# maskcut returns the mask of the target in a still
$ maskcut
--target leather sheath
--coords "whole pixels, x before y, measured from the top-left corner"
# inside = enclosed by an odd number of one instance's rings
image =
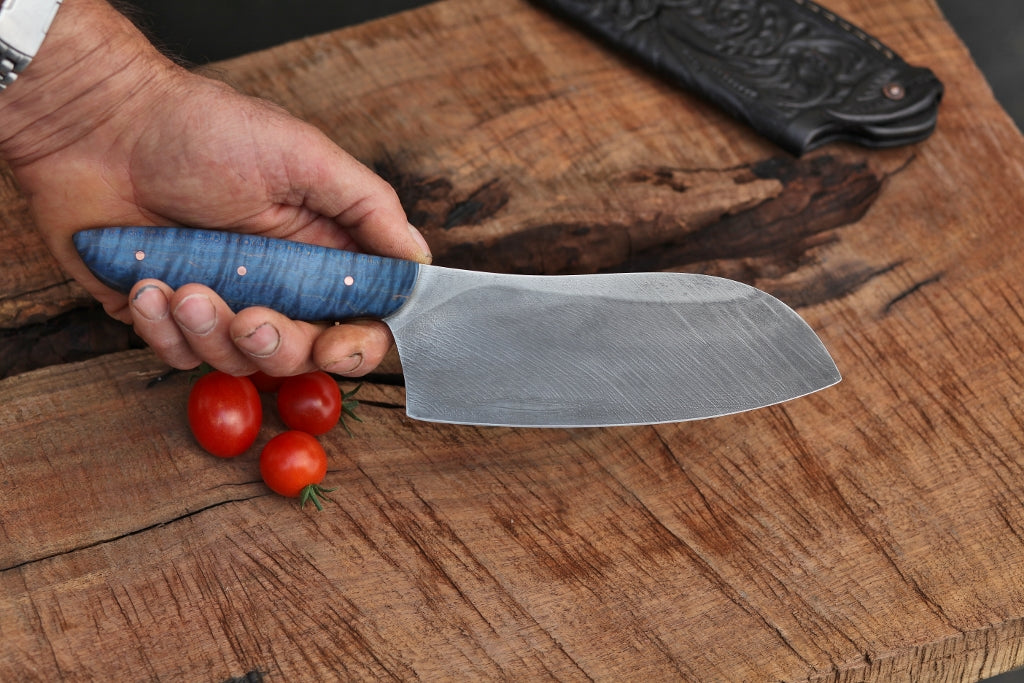
[[[847,141],[870,147],[889,147],[923,141],[934,129],[944,86],[928,68],[911,66],[878,40],[827,9],[808,0],[534,0],[695,93],[700,94],[796,156],[832,141]]]

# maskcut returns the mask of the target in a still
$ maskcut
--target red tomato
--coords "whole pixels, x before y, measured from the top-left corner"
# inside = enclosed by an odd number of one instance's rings
[[[277,391],[284,379],[283,377],[276,377],[265,374],[260,370],[248,376],[260,393],[272,393]]]
[[[283,421],[289,428],[315,435],[324,434],[336,425],[342,412],[342,396],[337,382],[329,375],[321,370],[286,378],[278,389],[277,400],[278,411]]]
[[[218,457],[234,457],[246,451],[254,442],[260,429],[262,418],[262,407],[258,392],[252,382],[247,377],[235,377],[219,371],[213,371],[197,379],[190,392],[187,409],[188,419],[191,430],[196,439],[205,450]]]
[[[303,507],[307,501],[312,501],[318,510],[322,509],[319,499],[324,493],[334,489],[325,489],[319,486],[327,472],[327,456],[319,441],[313,436],[305,432],[292,430],[275,436],[264,447],[260,456],[260,470],[263,480],[270,489],[279,494],[288,497],[300,497]]]

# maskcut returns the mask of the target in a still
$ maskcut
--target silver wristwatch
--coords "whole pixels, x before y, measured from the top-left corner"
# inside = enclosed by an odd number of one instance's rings
[[[3,0],[0,6],[0,90],[11,84],[35,56],[41,45],[61,3],[61,0]]]

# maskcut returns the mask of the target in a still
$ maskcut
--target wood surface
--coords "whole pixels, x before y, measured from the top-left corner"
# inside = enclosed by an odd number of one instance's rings
[[[192,440],[183,415],[189,380],[181,373],[149,386],[167,368],[131,342],[79,310],[87,300],[46,254],[7,175],[1,186],[0,242],[6,245],[0,276],[0,325],[5,354],[47,338],[96,340],[94,359],[21,360],[0,384],[0,680],[225,680],[259,671],[267,679],[834,681],[974,681],[1024,664],[1024,296],[1020,228],[1024,212],[1024,142],[934,4],[928,0],[829,0],[826,5],[878,36],[911,63],[930,66],[947,86],[937,133],[921,145],[879,152],[837,144],[796,160],[705,103],[664,83],[520,0],[446,0],[421,9],[218,64],[212,69],[242,90],[272,99],[316,124],[395,185],[415,223],[424,227],[440,264],[513,272],[560,273],[661,269],[714,273],[760,286],[796,307],[829,347],[845,379],[838,386],[780,406],[704,422],[614,429],[538,430],[444,426],[408,420],[395,357],[361,389],[363,423],[327,434],[333,502],[318,514],[270,493],[258,479],[255,452],[228,462],[206,456]],[[271,409],[258,444],[282,429]]]

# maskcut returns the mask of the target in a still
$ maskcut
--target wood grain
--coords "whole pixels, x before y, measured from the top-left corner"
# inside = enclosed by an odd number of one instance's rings
[[[829,390],[776,407],[706,422],[597,430],[525,430],[434,425],[407,420],[395,360],[361,390],[363,424],[327,435],[334,503],[317,515],[269,493],[258,480],[254,453],[226,463],[206,455],[192,442],[184,421],[185,375],[145,388],[164,368],[146,351],[125,351],[0,379],[0,641],[0,680],[221,680],[259,670],[271,681],[318,678],[646,680],[973,681],[1024,664],[1024,290],[1020,284],[1024,141],[931,1],[833,0],[829,6],[880,37],[908,61],[931,66],[948,87],[937,132],[921,145],[881,152],[836,145],[795,160],[685,93],[674,90],[524,2],[445,0],[422,9],[219,64],[216,71],[245,91],[271,98],[312,122],[393,182],[443,264],[515,272],[559,273],[657,269],[714,272],[762,287],[796,306],[832,351],[845,380]],[[24,252],[4,283],[5,300],[63,309],[31,293],[57,281],[26,237]],[[1,234],[25,231],[25,216],[4,214]],[[261,443],[282,428],[270,410]]]
[[[45,246],[40,236],[35,230],[28,212],[27,202],[20,193],[7,166],[0,163],[0,242],[4,245],[3,266],[0,270],[0,331],[43,322],[54,316],[86,303],[88,296],[82,288],[64,274]]]

